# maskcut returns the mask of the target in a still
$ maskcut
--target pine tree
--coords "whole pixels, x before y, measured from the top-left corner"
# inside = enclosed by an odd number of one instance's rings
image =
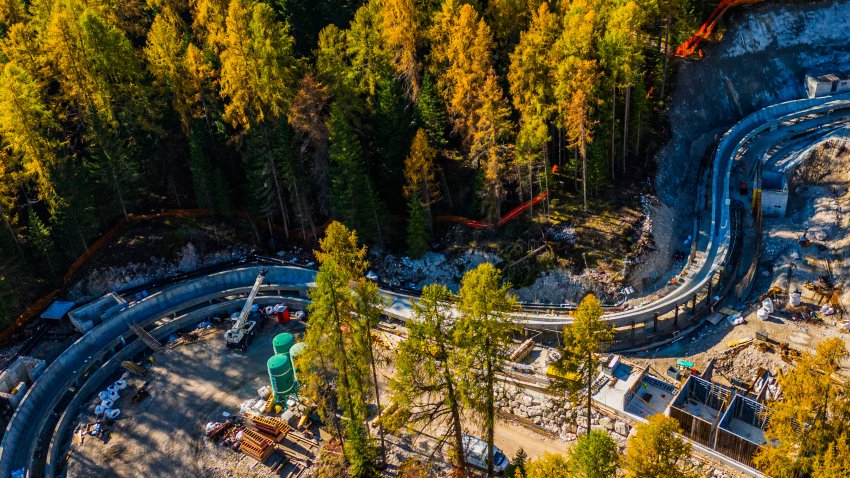
[[[431,206],[440,199],[440,191],[436,179],[436,152],[428,143],[427,135],[423,129],[419,129],[416,133],[410,148],[410,152],[404,163],[404,176],[405,180],[403,194],[409,201],[414,200],[418,202],[424,214],[423,220],[427,231],[431,231],[432,221]]]
[[[510,283],[502,283],[502,273],[489,263],[484,263],[469,271],[463,277],[459,291],[457,308],[460,316],[455,327],[455,336],[464,361],[459,368],[459,372],[465,374],[463,395],[470,397],[469,402],[482,418],[488,446],[487,475],[493,477],[493,449],[495,425],[496,373],[501,369],[505,359],[504,351],[509,348],[515,325],[506,315],[516,306],[516,300],[510,293]]]
[[[598,361],[595,354],[601,352],[604,346],[613,339],[613,328],[602,320],[603,310],[601,304],[593,294],[588,294],[582,301],[576,311],[575,318],[571,324],[564,327],[563,336],[562,356],[553,365],[558,374],[567,378],[553,382],[552,387],[556,390],[566,391],[575,405],[586,402],[587,433],[591,433],[592,388],[592,384],[597,375]]]
[[[526,471],[523,478],[573,478],[569,470],[567,457],[565,455],[552,453],[547,451],[540,457],[530,461],[526,467]]]

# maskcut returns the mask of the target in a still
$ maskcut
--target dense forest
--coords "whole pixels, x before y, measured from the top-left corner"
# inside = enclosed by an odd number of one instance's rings
[[[0,297],[15,299],[8,280],[13,271],[30,270],[51,282],[107,228],[129,214],[172,208],[201,208],[222,213],[246,213],[255,220],[257,238],[276,224],[284,238],[314,239],[330,218],[355,228],[367,243],[406,247],[415,254],[428,247],[436,214],[465,216],[492,223],[506,209],[553,187],[552,174],[569,178],[559,183],[582,202],[607,185],[633,181],[646,172],[647,156],[663,138],[664,96],[669,96],[674,69],[667,53],[691,31],[708,6],[693,0],[493,0],[489,1],[417,0],[0,0],[0,209],[5,278],[0,273]]]

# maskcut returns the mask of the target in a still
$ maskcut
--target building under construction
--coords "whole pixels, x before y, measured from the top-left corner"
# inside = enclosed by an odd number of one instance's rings
[[[753,466],[753,458],[760,447],[766,444],[764,431],[769,421],[767,407],[756,401],[737,394],[733,399],[717,428],[714,448],[721,453],[749,466]]]
[[[730,389],[695,376],[691,375],[672,402],[669,408],[669,416],[678,421],[683,431],[684,435],[705,446],[712,447],[715,430],[723,414],[731,403],[734,392]]]

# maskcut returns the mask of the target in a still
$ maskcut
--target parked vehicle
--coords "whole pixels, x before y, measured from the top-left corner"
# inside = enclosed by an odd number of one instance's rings
[[[485,470],[487,469],[487,452],[488,446],[486,441],[476,437],[464,435],[462,440],[464,449],[466,462],[475,467]],[[494,446],[493,455],[494,472],[498,474],[504,473],[509,464],[509,460],[498,448]]]

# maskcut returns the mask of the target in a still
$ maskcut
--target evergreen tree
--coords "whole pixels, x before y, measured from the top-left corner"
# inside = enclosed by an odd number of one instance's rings
[[[473,409],[477,411],[482,418],[488,446],[487,457],[487,466],[488,476],[493,477],[493,453],[495,424],[496,374],[502,367],[516,326],[506,315],[516,306],[516,300],[510,293],[510,283],[502,283],[502,273],[489,263],[484,263],[469,271],[463,277],[459,291],[457,308],[460,316],[455,327],[455,336],[464,361],[459,368],[459,372],[465,374],[463,395],[468,396]]]
[[[551,384],[555,390],[566,391],[575,405],[586,402],[587,433],[591,433],[592,388],[592,384],[597,375],[598,361],[596,354],[600,352],[605,345],[613,339],[613,328],[602,320],[603,310],[601,304],[593,294],[588,294],[582,301],[576,311],[574,322],[564,327],[563,336],[563,342],[561,358],[553,364],[554,368],[565,379],[557,380]]]
[[[428,231],[428,226],[424,211],[421,202],[414,198],[410,198],[408,202],[409,216],[410,214],[407,230],[407,251],[409,256],[417,258],[426,252],[429,248],[430,237]]]
[[[438,148],[444,148],[448,143],[446,136],[449,127],[449,122],[443,105],[438,95],[433,78],[427,71],[423,75],[421,90],[417,103],[417,115],[418,121],[422,129],[427,133],[429,142]]]
[[[33,248],[37,253],[45,262],[49,269],[51,276],[56,276],[56,272],[53,263],[54,245],[51,236],[51,231],[38,216],[33,209],[30,209],[28,215],[28,236]]]
[[[423,220],[426,230],[430,232],[432,227],[432,221],[431,206],[440,199],[440,191],[436,179],[436,151],[428,144],[427,135],[421,128],[416,134],[410,147],[410,152],[404,163],[404,176],[405,180],[403,194],[409,200],[418,202],[424,215]],[[409,210],[413,210],[409,202]]]
[[[330,149],[332,196],[334,207],[334,215],[345,224],[360,231],[368,241],[383,242],[382,220],[383,210],[369,178],[364,170],[361,144],[351,126],[340,109],[335,106],[332,111],[329,123],[330,138],[329,136]]]

